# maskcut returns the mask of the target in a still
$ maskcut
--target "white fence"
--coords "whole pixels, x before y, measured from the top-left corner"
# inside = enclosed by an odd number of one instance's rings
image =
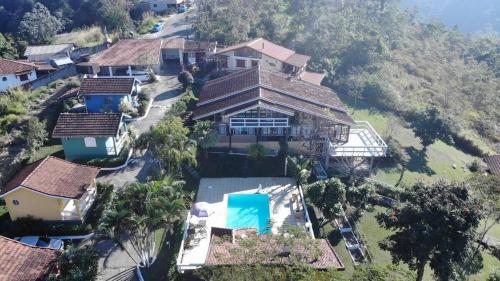
[[[243,127],[248,127],[252,128],[261,127],[271,127],[280,128],[289,127],[288,120],[288,118],[231,118],[230,121],[230,127],[234,128]]]

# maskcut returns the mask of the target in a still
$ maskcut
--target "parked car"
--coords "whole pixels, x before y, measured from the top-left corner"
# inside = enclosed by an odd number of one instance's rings
[[[64,246],[64,242],[60,239],[48,238],[36,236],[25,236],[23,237],[16,237],[15,240],[28,245],[58,250],[62,250]]]
[[[161,22],[159,23],[154,24],[152,28],[151,27],[151,32],[154,33],[158,32],[162,30],[164,26],[164,23]]]
[[[188,9],[189,8],[185,5],[180,5],[177,10],[178,13],[183,13],[187,11]]]

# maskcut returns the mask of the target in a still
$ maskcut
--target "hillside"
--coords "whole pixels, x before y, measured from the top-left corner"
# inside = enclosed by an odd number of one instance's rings
[[[500,109],[500,42],[497,36],[484,39],[469,38],[459,32],[448,28],[440,22],[424,23],[417,20],[420,15],[401,9],[399,0],[344,1],[336,0],[305,1],[291,0],[269,0],[259,4],[254,1],[237,1],[207,0],[200,8],[200,15],[196,27],[202,38],[216,40],[224,44],[231,44],[261,36],[312,56],[311,69],[328,73],[324,84],[336,90],[344,100],[361,100],[382,111],[389,111],[406,120],[416,111],[431,106],[437,107],[445,118],[449,120],[448,126],[455,132],[455,140],[467,144],[465,149],[481,155],[466,139],[473,140],[482,139],[491,147],[498,146],[500,131]]]
[[[477,0],[473,1],[453,0],[442,0],[438,1],[432,0],[402,0],[403,7],[417,7],[425,19],[437,18],[442,20],[449,27],[458,26],[459,30],[468,33],[478,34],[487,33],[500,33],[500,6],[498,1],[494,0]]]

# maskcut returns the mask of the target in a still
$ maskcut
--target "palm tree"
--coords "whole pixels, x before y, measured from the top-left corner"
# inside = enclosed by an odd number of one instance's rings
[[[287,158],[292,175],[296,178],[297,182],[297,185],[301,185],[301,186],[306,184],[308,179],[311,175],[311,171],[312,161],[309,159],[301,155],[297,157],[290,157],[290,156]]]
[[[142,148],[149,148],[155,158],[161,161],[168,174],[176,175],[180,174],[183,165],[196,165],[197,146],[195,141],[188,138],[189,131],[190,130],[183,126],[182,120],[178,117],[169,116],[155,127],[151,128],[149,132],[143,134],[136,142],[136,146]]]
[[[99,229],[105,233],[123,249],[127,250],[125,246],[126,238],[130,243],[130,245],[135,253],[140,259],[140,265],[148,267],[153,263],[160,247],[156,243],[164,243],[167,232],[172,233],[175,226],[184,219],[185,212],[187,208],[187,197],[182,189],[184,182],[180,181],[176,181],[171,177],[166,177],[164,180],[147,183],[133,183],[115,197],[111,208],[106,211],[100,223]],[[159,241],[157,239],[156,233],[160,230],[164,230]],[[133,260],[132,255],[127,251]]]

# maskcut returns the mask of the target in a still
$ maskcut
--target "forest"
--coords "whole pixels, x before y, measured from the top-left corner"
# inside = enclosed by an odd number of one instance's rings
[[[122,36],[129,36],[131,29],[141,20],[144,13],[138,0],[0,0],[0,57],[15,58],[20,56],[28,44],[45,44],[52,43],[56,34],[97,26],[110,32],[114,32]]]
[[[335,89],[342,98],[392,112],[408,120],[418,111],[430,107],[436,108],[454,136],[455,142],[466,143],[466,147],[474,146],[472,139],[479,137],[498,149],[500,112],[500,39],[496,37],[469,37],[436,21],[422,22],[416,9],[402,9],[399,0],[268,0],[264,1],[248,0],[207,0],[200,3],[198,20],[195,27],[201,39],[217,40],[221,44],[228,45],[261,36],[298,51],[313,56],[310,69],[327,73],[324,84]],[[482,154],[477,149],[473,149],[477,155]]]

